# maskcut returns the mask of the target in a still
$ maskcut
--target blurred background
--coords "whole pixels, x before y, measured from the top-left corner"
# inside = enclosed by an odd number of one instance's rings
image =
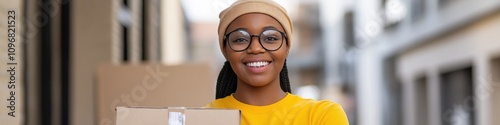
[[[351,125],[500,125],[500,77],[500,0],[275,0],[286,8],[293,21],[294,31],[291,51],[287,60],[293,93],[308,98],[329,100],[340,103],[346,112]],[[103,64],[119,66],[128,65],[141,65],[150,63],[174,66],[193,64],[206,64],[210,70],[203,70],[204,74],[211,77],[214,81],[204,81],[213,84],[217,75],[225,60],[219,49],[217,31],[219,12],[230,5],[235,0],[33,0],[18,0],[17,2],[7,1],[0,2],[2,11],[15,6],[19,7],[19,15],[21,23],[22,39],[20,52],[22,57],[21,96],[20,116],[11,123],[0,124],[43,125],[72,125],[107,124],[99,114],[99,98],[101,94],[106,94],[106,90],[100,90],[98,68]],[[0,51],[1,55],[6,55],[6,51]],[[119,78],[127,81],[128,76]],[[2,22],[2,30],[7,29]]]

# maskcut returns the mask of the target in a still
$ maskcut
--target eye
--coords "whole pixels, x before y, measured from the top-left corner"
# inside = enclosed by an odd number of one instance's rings
[[[263,40],[263,41],[268,42],[275,42],[279,40],[280,39],[276,36],[265,36]]]
[[[240,37],[233,39],[232,42],[235,43],[244,43],[248,41],[246,38],[242,37]]]
[[[273,43],[279,42],[282,38],[282,37],[279,31],[273,30],[265,30],[267,31],[263,31],[261,34],[261,40],[262,42]]]
[[[270,36],[264,36],[264,38],[260,39],[263,41],[261,42],[271,43],[275,43],[279,42],[279,41],[281,38],[277,36],[272,35]]]

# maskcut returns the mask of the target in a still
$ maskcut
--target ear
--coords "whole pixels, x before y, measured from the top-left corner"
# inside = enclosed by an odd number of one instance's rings
[[[227,52],[225,47],[224,47],[220,49],[222,50],[221,51],[225,59],[228,60],[227,56]]]
[[[228,60],[227,55],[227,53],[224,49],[223,52],[222,52],[225,59]]]
[[[286,50],[286,58],[288,58],[290,47],[290,46],[287,42],[286,48],[285,52]]]

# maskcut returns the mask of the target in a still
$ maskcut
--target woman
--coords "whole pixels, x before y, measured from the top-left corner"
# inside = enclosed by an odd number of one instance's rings
[[[335,103],[327,101],[317,101],[308,99],[304,99],[296,95],[291,94],[290,86],[287,72],[286,61],[292,41],[292,23],[284,8],[272,1],[264,0],[239,0],[220,13],[220,21],[218,29],[220,48],[226,60],[217,80],[216,100],[209,104],[208,107],[219,108],[229,108],[241,110],[241,124],[246,125],[268,125],[272,124],[301,125],[348,125],[346,116],[341,106]]]

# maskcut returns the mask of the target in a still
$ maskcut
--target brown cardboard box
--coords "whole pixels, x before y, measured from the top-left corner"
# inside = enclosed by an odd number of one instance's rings
[[[169,107],[163,108],[145,107],[116,107],[117,114],[116,121],[116,125],[240,125],[240,110],[224,109],[202,108]]]
[[[97,71],[97,96],[97,124],[102,125],[114,125],[115,113],[116,106],[140,106],[163,107],[203,107],[215,99],[215,74],[207,64],[185,64],[173,66],[167,66],[160,64],[115,65],[113,64],[104,64],[99,67]]]

